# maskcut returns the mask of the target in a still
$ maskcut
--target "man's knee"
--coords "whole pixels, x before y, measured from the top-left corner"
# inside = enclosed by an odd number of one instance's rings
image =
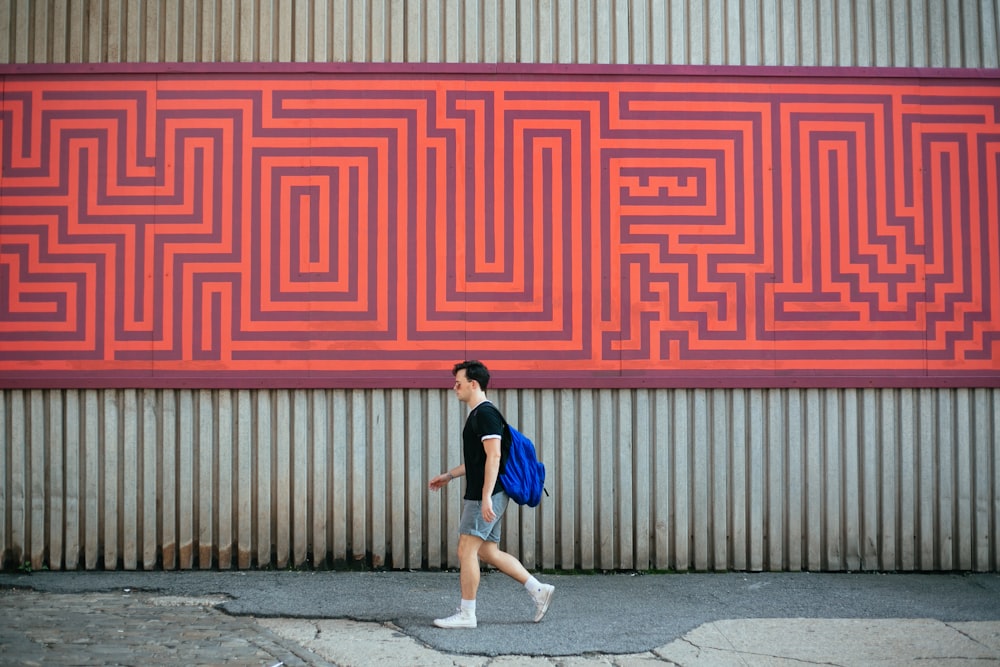
[[[485,561],[492,564],[500,553],[498,543],[488,540],[479,545],[477,552],[480,558]]]
[[[472,555],[479,553],[484,542],[482,539],[472,535],[462,534],[459,538],[457,552],[460,559]]]

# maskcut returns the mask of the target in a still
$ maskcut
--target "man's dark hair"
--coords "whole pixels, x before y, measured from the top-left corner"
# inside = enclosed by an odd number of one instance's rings
[[[457,373],[461,370],[465,370],[467,380],[475,380],[483,391],[487,390],[488,385],[490,378],[490,374],[486,366],[481,362],[477,360],[467,360],[462,362],[455,364],[452,371],[453,376],[457,376]]]

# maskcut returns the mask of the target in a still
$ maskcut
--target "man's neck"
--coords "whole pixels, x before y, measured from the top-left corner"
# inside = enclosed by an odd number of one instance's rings
[[[487,401],[488,399],[484,391],[472,396],[467,403],[469,410],[473,409],[477,407],[482,403]]]

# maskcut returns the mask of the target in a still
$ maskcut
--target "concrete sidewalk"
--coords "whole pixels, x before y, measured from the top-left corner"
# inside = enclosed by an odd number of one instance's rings
[[[1000,576],[994,574],[946,575],[761,573],[638,575],[553,575],[539,577],[557,586],[552,608],[540,624],[531,623],[531,601],[518,585],[496,572],[483,575],[479,598],[479,627],[474,630],[440,630],[431,624],[433,618],[450,614],[459,600],[457,573],[401,572],[208,572],[49,572],[0,575],[0,664],[8,665],[375,665],[631,665],[651,663],[690,665],[776,665],[808,663],[863,665],[1000,663]]]

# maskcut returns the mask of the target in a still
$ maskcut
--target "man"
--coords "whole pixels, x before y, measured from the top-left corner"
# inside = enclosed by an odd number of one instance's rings
[[[502,443],[504,421],[499,410],[485,397],[490,375],[485,365],[475,360],[456,363],[452,371],[455,378],[454,390],[458,399],[471,408],[463,430],[463,463],[431,479],[428,487],[436,491],[457,477],[466,476],[466,484],[459,530],[458,554],[460,565],[461,603],[457,613],[449,617],[434,620],[434,625],[444,628],[476,628],[476,597],[480,581],[480,561],[484,561],[522,584],[535,601],[534,621],[539,622],[547,611],[554,591],[554,586],[541,583],[531,575],[517,558],[499,549],[502,517],[509,501],[499,476],[507,457],[509,443]]]

